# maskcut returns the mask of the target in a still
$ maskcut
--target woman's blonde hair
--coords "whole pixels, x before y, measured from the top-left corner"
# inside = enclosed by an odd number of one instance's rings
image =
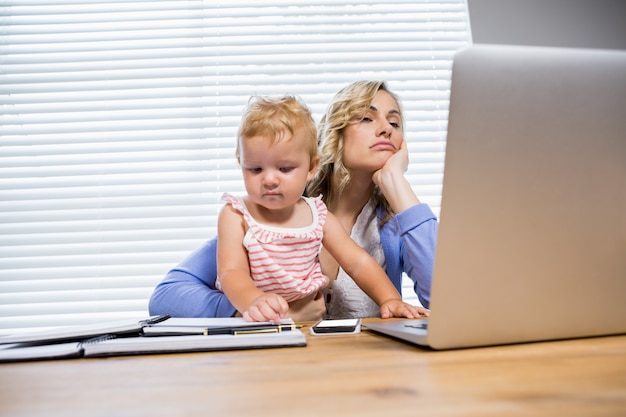
[[[404,121],[399,97],[388,89],[384,81],[358,81],[348,85],[339,91],[331,101],[318,126],[318,141],[320,148],[320,166],[316,174],[307,186],[306,194],[310,196],[323,196],[323,200],[327,203],[335,199],[343,190],[350,181],[351,177],[350,169],[343,164],[344,144],[343,135],[347,126],[361,120],[365,115],[378,91],[385,91],[395,100],[402,122],[400,129],[404,132]],[[388,213],[381,225],[393,215],[391,208],[379,189],[375,186],[373,196],[376,206],[382,205]],[[337,178],[337,182],[333,182],[333,177]]]
[[[271,97],[263,96],[251,96],[241,121],[237,136],[236,158],[240,162],[240,143],[243,139],[261,136],[270,139],[271,143],[284,139],[291,139],[297,131],[303,131],[307,142],[307,149],[312,164],[318,157],[317,132],[315,123],[310,110],[301,100],[294,96]]]

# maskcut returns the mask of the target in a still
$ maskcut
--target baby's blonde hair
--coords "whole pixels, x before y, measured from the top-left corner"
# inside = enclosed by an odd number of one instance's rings
[[[310,109],[297,97],[288,95],[280,97],[254,96],[250,98],[239,128],[236,152],[236,158],[240,162],[240,142],[245,139],[260,136],[270,139],[271,143],[284,139],[290,140],[295,134],[297,130],[302,130],[307,141],[307,149],[312,164],[318,158],[317,131]]]

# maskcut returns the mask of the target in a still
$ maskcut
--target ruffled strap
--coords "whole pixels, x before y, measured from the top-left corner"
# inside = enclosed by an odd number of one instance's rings
[[[315,207],[318,214],[318,221],[319,227],[323,228],[326,221],[327,215],[328,210],[325,204],[322,200],[321,194],[319,197],[302,197],[306,200],[309,200],[313,202]]]
[[[232,194],[228,193],[224,193],[221,198],[221,200],[231,205],[235,209],[241,213],[246,221],[250,227],[254,224],[256,224],[256,222],[252,216],[249,212],[245,204],[241,198]]]
[[[311,198],[303,197],[311,209],[313,216],[313,221],[311,225],[303,228],[282,228],[265,225],[258,223],[251,215],[242,199],[228,193],[224,193],[222,200],[232,205],[237,211],[241,212],[249,228],[248,234],[250,232],[259,243],[270,243],[285,239],[310,240],[322,239],[323,235],[323,227],[325,223],[327,215],[327,209],[321,198]]]
[[[264,230],[261,227],[252,216],[248,210],[246,205],[240,197],[233,195],[229,193],[224,193],[222,196],[222,200],[231,205],[235,209],[241,213],[245,221],[248,226],[248,233],[251,233],[256,236]]]

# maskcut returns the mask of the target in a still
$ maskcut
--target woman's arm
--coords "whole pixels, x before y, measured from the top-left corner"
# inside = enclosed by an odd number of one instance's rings
[[[381,239],[385,252],[388,272],[392,279],[401,280],[401,273],[405,272],[414,281],[414,289],[420,301],[424,307],[429,307],[434,258],[438,229],[438,221],[428,206],[419,201],[405,175],[409,162],[406,142],[403,141],[399,150],[387,160],[384,166],[373,174],[373,180],[383,194],[396,215],[394,216],[395,222],[391,221],[385,224],[381,233]]]
[[[213,238],[195,251],[169,272],[161,282],[156,287],[149,301],[149,315],[168,314],[174,317],[231,317],[237,312],[224,294],[216,289],[215,284],[217,276],[216,259],[217,238]]]
[[[430,304],[430,297],[438,229],[438,220],[428,205],[423,203],[414,206],[396,215],[380,229],[381,242],[385,253],[387,272],[391,278],[397,280],[397,284],[401,286],[402,272],[405,272],[414,283],[414,289],[422,305],[428,308]],[[385,215],[379,212],[379,216]]]
[[[235,315],[237,311],[224,293],[216,289],[217,268],[216,263],[217,238],[213,238],[191,254],[177,266],[171,270],[156,287],[149,301],[149,315],[169,314],[173,317],[230,317]],[[308,299],[293,303],[287,315],[295,321],[315,321],[321,319],[325,309],[325,305],[321,292]]]

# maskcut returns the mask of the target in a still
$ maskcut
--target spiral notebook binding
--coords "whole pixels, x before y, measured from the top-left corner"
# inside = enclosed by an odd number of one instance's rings
[[[172,317],[168,314],[162,314],[164,315],[160,315],[156,316],[140,321],[140,323],[148,326],[162,322]]]
[[[112,334],[104,334],[106,335],[101,335],[79,342],[79,345],[82,346],[88,344],[94,344],[117,338],[116,337],[116,336]]]

